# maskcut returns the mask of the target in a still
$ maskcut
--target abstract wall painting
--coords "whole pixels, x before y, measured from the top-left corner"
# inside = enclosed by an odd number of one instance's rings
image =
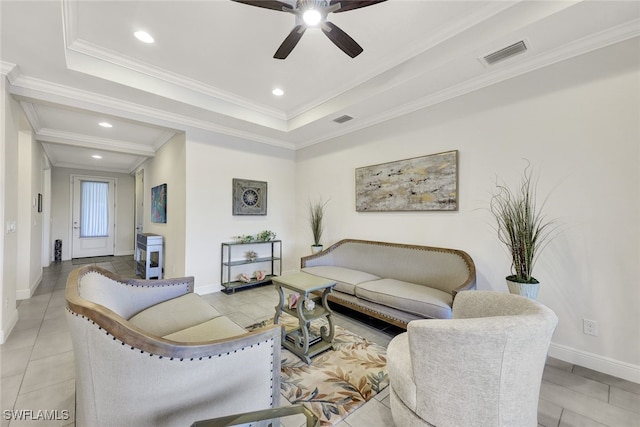
[[[151,188],[151,223],[167,223],[167,183]]]
[[[406,211],[456,211],[458,207],[458,150],[446,152],[376,165],[357,168],[355,172],[356,190],[356,211],[361,212]]]

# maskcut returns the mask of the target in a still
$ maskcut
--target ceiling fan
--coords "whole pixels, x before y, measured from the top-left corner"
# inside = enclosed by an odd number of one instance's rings
[[[335,45],[352,58],[362,53],[363,49],[356,41],[336,25],[327,20],[327,14],[344,12],[380,3],[387,0],[368,0],[364,1],[352,0],[297,0],[295,7],[285,2],[274,0],[231,0],[236,2],[258,7],[279,11],[291,13],[296,16],[296,25],[280,46],[274,55],[275,59],[285,59],[298,43],[307,28],[319,27],[323,32]]]

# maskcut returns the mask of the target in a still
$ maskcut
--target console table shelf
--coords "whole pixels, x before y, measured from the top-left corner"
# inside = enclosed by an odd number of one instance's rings
[[[282,244],[281,240],[272,240],[268,241],[255,241],[246,243],[230,242],[222,243],[221,250],[221,285],[224,287],[223,292],[228,294],[233,293],[237,290],[271,283],[272,278],[281,274],[282,268],[281,260],[282,254]],[[264,269],[267,273],[263,280],[259,280],[255,277],[251,277],[251,281],[245,282],[238,280],[232,279],[234,272],[237,278],[237,272],[242,271],[238,268],[234,270],[235,267],[247,266],[254,264],[260,268]],[[269,246],[265,253],[253,260],[247,259],[245,253],[254,246],[258,249],[262,246]]]

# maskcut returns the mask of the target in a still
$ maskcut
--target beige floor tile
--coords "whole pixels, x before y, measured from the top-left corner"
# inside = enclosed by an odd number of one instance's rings
[[[608,426],[578,414],[569,410],[564,409],[559,427],[617,427],[615,426]],[[619,427],[624,427],[622,426],[616,426]]]
[[[4,351],[0,353],[0,376],[4,382],[4,378],[19,375],[23,375],[28,363],[32,350],[31,346],[12,350]]]
[[[636,413],[616,407],[600,400],[589,397],[581,393],[566,388],[559,385],[543,381],[541,385],[541,398],[558,405],[566,409],[603,424],[613,427],[640,427],[640,416]]]
[[[575,366],[573,369],[574,374],[578,375],[598,381],[633,393],[640,394],[640,383],[635,383],[631,382],[603,373],[579,366]]]
[[[580,376],[567,371],[550,366],[546,366],[543,375],[543,380],[557,384],[595,399],[598,399],[604,402],[608,402],[609,396],[609,386],[605,384],[586,378]]]
[[[41,426],[45,427],[52,426],[65,426],[74,420],[75,415],[74,411],[75,403],[75,380],[69,380],[57,384],[46,387],[27,393],[19,395],[15,404],[15,410],[33,410],[36,417],[35,421],[32,416],[22,421],[13,420],[10,424],[11,427],[26,426]],[[42,414],[35,411],[47,411]]]
[[[7,339],[4,344],[0,345],[0,352],[10,351],[22,348],[31,348],[34,346],[37,336],[38,332],[38,328],[32,328],[30,329],[20,330],[16,330],[12,331]],[[18,323],[21,321],[19,319]]]
[[[617,387],[611,387],[610,398],[609,403],[615,406],[619,407],[638,413],[640,418],[640,394],[632,393],[625,390],[618,389]]]
[[[67,352],[30,361],[27,367],[22,385],[20,390],[20,394],[28,393],[43,388],[70,380],[75,378],[74,361],[73,352]]]
[[[45,334],[44,335],[40,334],[32,351],[30,360],[35,360],[62,353],[69,352],[73,350],[70,332],[67,332],[65,327],[61,332]]]
[[[538,424],[544,427],[558,427],[560,420],[562,412],[562,407],[554,404],[543,399],[540,398],[538,408]]]
[[[6,410],[13,409],[16,400],[18,395],[20,386],[22,382],[23,375],[21,374],[8,377],[3,377],[0,386],[0,404],[2,410]]]
[[[345,423],[351,427],[392,427],[395,425],[392,418],[390,409],[375,399],[371,399],[360,408],[345,419]]]
[[[56,315],[58,316],[48,318],[46,317],[43,319],[39,334],[39,338],[49,334],[69,331],[67,320],[65,311]]]

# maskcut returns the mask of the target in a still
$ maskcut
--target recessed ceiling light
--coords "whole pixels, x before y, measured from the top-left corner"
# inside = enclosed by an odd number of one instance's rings
[[[112,124],[111,124],[107,122],[101,122],[100,121],[99,126],[106,128],[111,128],[113,127]]]
[[[98,155],[92,155],[92,158],[97,159],[102,159],[102,156]]]
[[[283,90],[279,88],[276,88],[272,90],[272,94],[276,96],[282,96],[284,95],[284,91]]]
[[[144,31],[140,30],[135,32],[134,35],[137,39],[145,43],[149,43],[149,44],[154,42],[154,38],[148,33]]]

